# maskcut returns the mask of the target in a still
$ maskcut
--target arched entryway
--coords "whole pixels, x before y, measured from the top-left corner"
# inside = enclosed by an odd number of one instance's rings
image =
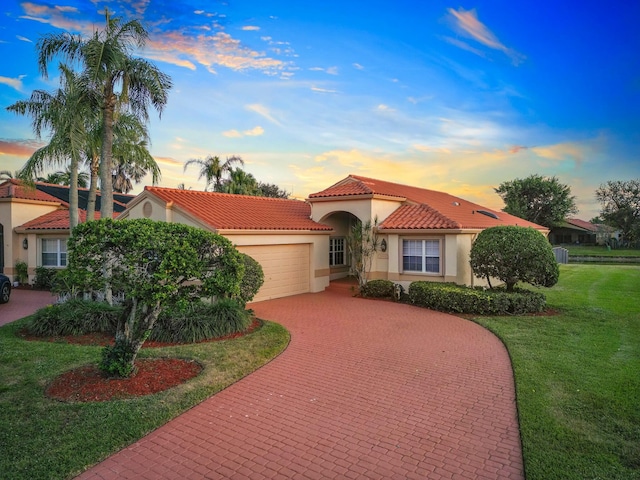
[[[329,258],[330,280],[334,280],[347,277],[351,274],[350,269],[351,261],[348,249],[347,239],[352,228],[355,225],[360,221],[356,216],[349,212],[343,211],[337,211],[329,214],[320,220],[320,223],[330,226],[333,228],[329,241]]]

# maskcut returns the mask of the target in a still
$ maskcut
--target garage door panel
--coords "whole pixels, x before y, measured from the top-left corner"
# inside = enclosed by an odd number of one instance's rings
[[[238,250],[249,255],[261,264],[264,274],[265,280],[263,285],[253,301],[263,300],[304,293],[310,291],[310,244],[288,244],[286,245],[238,246]]]

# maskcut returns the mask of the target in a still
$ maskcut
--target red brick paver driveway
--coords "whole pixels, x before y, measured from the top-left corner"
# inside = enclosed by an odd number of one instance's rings
[[[321,294],[309,294],[252,304],[258,316],[284,324],[292,334],[290,347],[274,361],[84,473],[82,479],[201,479],[523,479],[523,468],[511,367],[507,351],[498,339],[476,324],[459,318],[401,304],[355,298],[331,289]]]
[[[50,292],[33,290],[13,289],[8,303],[0,305],[0,326],[22,318],[33,313],[40,308],[55,303],[55,298]]]

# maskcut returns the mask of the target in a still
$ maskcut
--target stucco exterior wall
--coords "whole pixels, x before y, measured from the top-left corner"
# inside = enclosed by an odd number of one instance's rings
[[[12,281],[17,280],[15,269],[15,262],[20,261],[27,262],[31,278],[37,265],[35,262],[36,256],[36,246],[35,235],[22,234],[15,232],[15,228],[29,221],[56,210],[60,207],[56,204],[12,199],[2,199],[0,202],[0,222],[4,228],[3,240],[4,250],[4,273],[10,277]],[[28,241],[28,250],[23,249],[23,241],[26,237]]]

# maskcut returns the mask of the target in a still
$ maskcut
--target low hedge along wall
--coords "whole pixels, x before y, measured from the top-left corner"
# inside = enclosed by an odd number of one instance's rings
[[[513,292],[507,292],[502,289],[486,290],[462,286],[451,283],[441,283],[419,281],[411,283],[408,293],[411,304],[445,312],[464,313],[484,315],[491,315],[522,314],[539,312],[543,310],[546,304],[546,299],[544,294],[521,289],[517,289]]]

